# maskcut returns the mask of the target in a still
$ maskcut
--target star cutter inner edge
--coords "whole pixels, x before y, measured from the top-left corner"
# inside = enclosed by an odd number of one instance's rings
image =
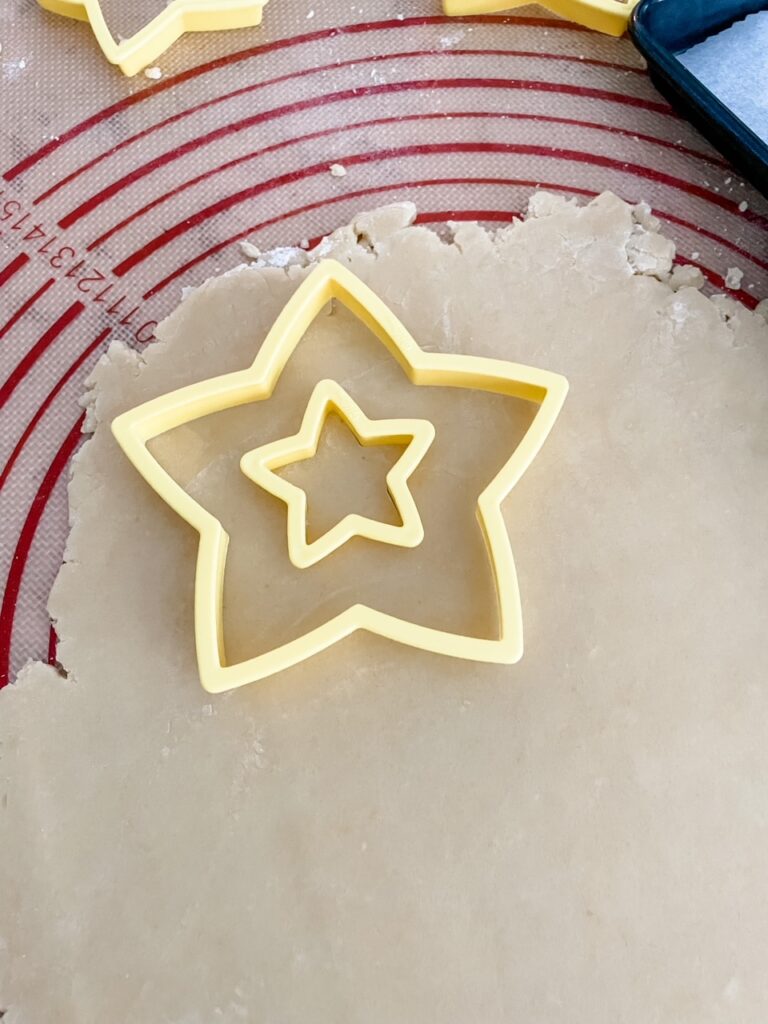
[[[38,0],[39,5],[48,11],[90,24],[99,46],[110,63],[117,65],[126,76],[133,76],[153,62],[166,51],[186,32],[204,32],[257,26],[261,23],[263,7],[269,0],[173,0],[146,25],[130,38],[117,42],[108,26],[99,0]]]
[[[150,401],[115,418],[112,433],[130,461],[160,497],[200,534],[195,583],[195,636],[200,680],[207,692],[218,693],[263,679],[297,664],[361,629],[415,648],[469,660],[512,665],[523,655],[521,604],[513,555],[502,512],[502,503],[538,453],[551,430],[565,400],[569,383],[559,374],[493,358],[423,351],[389,307],[350,270],[331,259],[320,262],[300,285],[277,318],[250,368],[196,383]],[[333,298],[343,303],[382,342],[414,385],[466,388],[507,395],[538,404],[533,422],[511,455],[478,498],[476,513],[485,541],[497,595],[498,637],[478,638],[413,623],[362,604],[353,605],[307,633],[272,650],[232,665],[226,662],[223,625],[223,596],[225,567],[229,538],[219,521],[194,500],[151,455],[147,444],[159,435],[205,415],[270,397],[287,361],[315,318]]]
[[[287,507],[288,556],[296,568],[308,568],[327,556],[355,536],[403,547],[416,547],[423,541],[424,531],[417,507],[408,487],[408,480],[423,458],[435,437],[435,430],[431,421],[416,419],[371,420],[344,389],[336,381],[324,380],[316,386],[309,400],[300,431],[294,435],[257,448],[242,457],[240,465],[243,472],[255,483],[284,502]],[[337,413],[362,445],[405,445],[405,450],[386,475],[387,490],[402,523],[396,524],[387,523],[357,514],[348,514],[330,530],[312,542],[307,542],[307,498],[304,490],[278,475],[273,471],[315,456],[317,452],[324,423],[331,412]]]

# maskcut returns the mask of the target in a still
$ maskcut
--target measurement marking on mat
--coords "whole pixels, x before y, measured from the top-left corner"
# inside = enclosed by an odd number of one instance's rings
[[[130,328],[136,341],[144,343],[154,340],[155,320],[145,320],[141,302],[131,308],[128,295],[119,291],[119,285],[113,274],[100,270],[85,258],[81,258],[76,247],[66,243],[65,236],[51,231],[41,221],[34,221],[32,212],[26,209],[24,203],[16,198],[2,199],[6,191],[0,188],[0,237],[11,237],[13,232],[18,232],[16,239],[21,245],[30,250],[53,270],[57,281],[70,280],[77,292],[95,304],[104,306],[106,315],[116,320],[117,325]]]

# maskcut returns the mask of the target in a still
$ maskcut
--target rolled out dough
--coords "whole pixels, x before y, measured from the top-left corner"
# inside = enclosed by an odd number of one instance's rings
[[[308,255],[299,251],[272,267],[268,253],[189,294],[142,354],[114,345],[93,374],[88,426],[94,433],[77,457],[70,490],[72,533],[51,602],[65,674],[33,664],[0,697],[0,1004],[7,1024],[752,1024],[768,1020],[768,407],[768,326],[730,300],[707,298],[671,271],[673,251],[646,212],[606,194],[582,209],[539,193],[525,221],[491,234],[475,225],[455,226],[449,238],[411,224],[415,210],[407,203],[358,218]],[[192,633],[192,591],[196,535],[155,496],[118,451],[108,429],[114,415],[157,394],[250,364],[267,330],[313,260],[328,253],[346,262],[396,310],[421,345],[522,361],[567,375],[572,390],[551,439],[504,507],[520,577],[528,650],[516,667],[450,661],[360,634],[294,670],[220,697],[206,696],[197,682]],[[478,489],[526,426],[527,407],[500,400],[410,390],[363,328],[337,308],[313,324],[282,387],[282,405],[224,413],[159,439],[156,451],[179,480],[227,521],[233,553],[227,575],[227,642],[234,659],[342,604],[368,597],[436,622],[493,630],[493,594],[472,510]],[[338,378],[370,416],[416,415],[434,418],[443,446],[412,480],[428,539],[411,553],[355,541],[315,572],[290,571],[285,556],[284,509],[236,471],[241,451],[294,430],[307,393],[321,375]],[[321,495],[365,512],[376,505],[382,481],[368,472]]]

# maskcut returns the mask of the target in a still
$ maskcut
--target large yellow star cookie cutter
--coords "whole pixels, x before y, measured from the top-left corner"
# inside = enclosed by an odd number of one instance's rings
[[[554,13],[570,21],[609,35],[620,36],[626,31],[632,11],[640,0],[539,0],[539,4]],[[469,16],[499,12],[517,7],[529,5],[530,0],[443,0],[443,9],[446,14],[452,16]]]
[[[120,67],[125,75],[132,76],[155,61],[185,33],[252,27],[261,24],[263,7],[269,0],[171,0],[157,16],[132,37],[118,42],[114,38],[107,24],[99,0],[37,0],[44,9],[76,20],[88,22],[104,54],[111,63]]]
[[[260,680],[300,663],[360,629],[415,648],[474,661],[511,664],[520,659],[523,649],[521,605],[513,556],[502,513],[502,503],[542,447],[562,407],[568,388],[566,379],[555,373],[491,358],[424,351],[385,303],[347,268],[332,260],[323,260],[312,270],[282,310],[250,368],[193,384],[150,401],[117,417],[112,424],[113,435],[131,462],[159,496],[199,533],[195,589],[195,636],[200,680],[207,691],[217,693]],[[385,345],[413,385],[466,388],[517,397],[539,406],[531,425],[511,455],[478,498],[476,513],[485,541],[497,593],[498,637],[488,638],[457,634],[411,622],[362,604],[353,605],[307,633],[262,654],[234,664],[227,664],[224,644],[223,615],[224,575],[229,538],[220,522],[181,487],[149,452],[151,439],[191,421],[222,410],[269,398],[287,361],[314,319],[334,299],[346,306]]]
[[[287,509],[288,552],[291,562],[298,568],[309,568],[356,536],[383,543],[412,548],[418,546],[424,538],[424,528],[415,502],[408,487],[408,480],[422,460],[435,437],[435,429],[431,421],[415,419],[370,420],[345,390],[336,381],[324,380],[317,385],[310,398],[300,430],[297,434],[257,448],[241,457],[241,470],[255,483],[285,502]],[[317,454],[323,424],[330,412],[334,412],[346,423],[361,444],[406,446],[404,452],[387,474],[386,481],[391,500],[401,520],[399,524],[386,523],[357,514],[349,514],[315,541],[307,542],[307,503],[306,492],[274,471]]]

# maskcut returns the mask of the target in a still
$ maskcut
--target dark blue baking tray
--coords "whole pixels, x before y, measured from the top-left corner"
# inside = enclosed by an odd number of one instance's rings
[[[768,0],[642,0],[634,9],[630,24],[630,34],[635,44],[647,60],[651,76],[659,90],[768,198],[768,146],[678,60],[677,55],[750,14],[768,9]]]

